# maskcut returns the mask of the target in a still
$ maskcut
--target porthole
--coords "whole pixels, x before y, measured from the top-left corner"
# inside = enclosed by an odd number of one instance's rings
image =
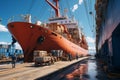
[[[45,39],[45,37],[44,36],[40,36],[37,40],[37,41],[40,45]]]

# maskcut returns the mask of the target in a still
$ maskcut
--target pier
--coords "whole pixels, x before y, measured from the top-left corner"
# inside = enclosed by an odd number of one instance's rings
[[[54,64],[55,65],[46,66],[34,67],[34,63],[25,63],[19,64],[21,63],[16,64],[16,68],[12,68],[12,66],[13,65],[9,64],[0,65],[0,79],[3,80],[32,80],[46,76],[60,70],[76,63],[83,60],[88,59],[88,57],[84,57],[82,58],[77,59],[79,60],[67,61],[59,61]]]

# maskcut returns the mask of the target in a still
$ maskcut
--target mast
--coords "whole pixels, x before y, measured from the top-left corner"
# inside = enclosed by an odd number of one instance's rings
[[[55,5],[48,0],[45,1],[54,9],[56,16],[56,17],[60,17],[59,4],[58,5],[59,0],[52,0],[54,1],[56,5]]]

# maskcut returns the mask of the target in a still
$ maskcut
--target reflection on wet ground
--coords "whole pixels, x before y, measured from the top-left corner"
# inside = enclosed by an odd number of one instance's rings
[[[64,79],[62,80],[120,80],[120,79],[114,79],[116,78],[111,79],[113,78],[108,78],[106,73],[104,73],[104,72],[101,68],[99,63],[94,59],[88,59],[90,60],[86,60],[82,62],[80,62],[78,67],[72,72],[66,75]]]
[[[74,64],[63,69],[53,73],[54,74],[51,74],[47,76],[45,76],[41,78],[35,79],[38,80],[120,80],[120,79],[110,78],[107,77],[107,73],[105,73],[101,67],[102,66],[98,60],[97,60],[93,57],[85,60],[83,60]]]
[[[83,78],[86,74],[87,73],[88,65],[86,64],[80,64],[80,67],[79,65],[78,69],[75,70],[71,73],[66,75],[66,78],[69,80],[76,78],[78,78],[83,79]]]

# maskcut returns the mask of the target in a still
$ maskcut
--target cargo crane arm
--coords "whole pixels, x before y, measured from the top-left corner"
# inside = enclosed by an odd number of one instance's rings
[[[53,0],[56,2],[56,6],[48,0],[45,1],[55,10],[56,16],[56,17],[60,17],[59,7],[58,2],[58,0]]]

